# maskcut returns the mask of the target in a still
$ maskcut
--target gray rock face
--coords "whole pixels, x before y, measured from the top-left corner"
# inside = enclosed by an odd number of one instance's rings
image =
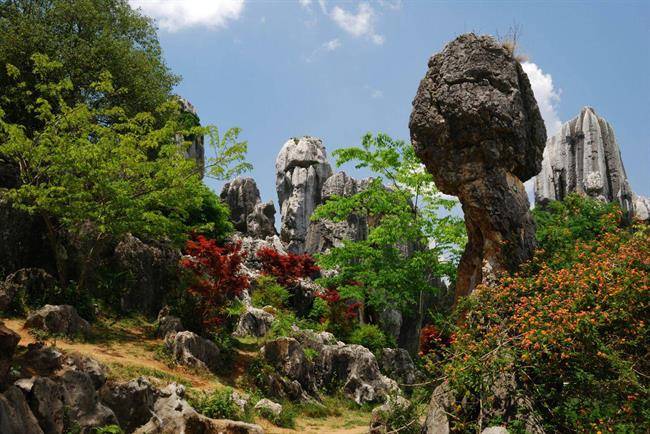
[[[354,215],[350,215],[346,221],[338,222],[334,222],[327,220],[311,221],[309,225],[305,241],[305,251],[308,253],[315,253],[324,252],[333,247],[337,247],[341,245],[343,240],[362,240],[368,237],[368,223],[365,217]],[[368,181],[364,180],[359,181],[349,176],[344,172],[337,172],[325,181],[321,194],[321,201],[324,203],[333,196],[350,196],[355,194],[362,190]]]
[[[28,295],[40,296],[53,289],[56,285],[56,280],[44,270],[39,268],[23,268],[9,275],[2,284],[0,282],[0,311],[4,310],[9,306],[16,294],[21,293]]]
[[[116,268],[124,272],[128,277],[124,283],[127,289],[121,300],[121,308],[127,311],[137,311],[153,317],[160,312],[166,293],[176,286],[178,281],[178,265],[180,258],[180,252],[166,244],[148,244],[129,234],[115,247],[114,255]]]
[[[432,394],[428,408],[425,422],[422,428],[422,434],[449,434],[450,432],[449,420],[447,415],[454,400],[453,393],[447,382],[445,382],[435,388]]]
[[[95,389],[98,389],[105,384],[108,373],[108,369],[106,366],[94,359],[77,353],[73,353],[67,355],[63,360],[62,365],[70,370],[76,370],[84,372],[89,375]]]
[[[47,377],[36,377],[33,383],[29,396],[29,404],[40,426],[45,434],[62,434],[64,427],[64,388],[57,382]]]
[[[68,370],[61,375],[59,382],[63,387],[63,403],[69,410],[71,419],[78,423],[82,428],[99,427],[117,423],[117,419],[112,410],[100,403],[91,378],[87,373],[75,370]]]
[[[422,374],[418,371],[409,354],[405,349],[399,348],[395,349],[389,348],[384,348],[379,358],[379,365],[382,373],[388,377],[396,381],[402,385],[408,385],[416,383],[422,378]]]
[[[192,367],[199,368],[203,368],[214,371],[218,368],[220,351],[218,347],[212,342],[190,331],[184,331],[176,333],[168,334],[165,340],[166,346],[172,353],[175,360],[179,363]]]
[[[158,396],[158,391],[149,381],[142,377],[125,383],[110,383],[101,388],[99,392],[100,398],[102,403],[112,409],[115,414],[122,429],[127,432],[132,432],[139,427],[146,424],[151,418],[155,403]]]
[[[266,343],[261,351],[261,355],[268,364],[275,369],[275,373],[263,380],[267,383],[263,385],[273,396],[295,400],[308,400],[317,394],[313,363],[306,358],[303,348],[295,338],[282,337]]]
[[[11,386],[0,395],[0,433],[5,434],[43,434],[43,431],[31,411],[21,390],[14,386]]]
[[[332,170],[327,158],[326,151],[320,139],[313,137],[306,136],[299,139],[295,138],[289,140],[285,143],[277,157],[275,165],[276,169],[276,186],[281,212],[281,239],[288,244],[288,250],[294,253],[303,253],[311,214],[321,202],[322,198],[321,194],[324,183],[332,174]]]
[[[0,321],[0,386],[4,383],[11,367],[12,359],[16,348],[20,340],[20,336],[12,330],[6,327],[2,321]]]
[[[281,414],[283,408],[281,404],[275,402],[265,398],[257,402],[254,408],[262,413],[268,413],[277,416]]]
[[[386,434],[389,430],[402,427],[389,427],[388,423],[392,415],[398,412],[402,413],[408,410],[412,404],[406,399],[404,397],[397,395],[399,396],[389,396],[386,402],[380,406],[373,408],[371,416],[369,431],[370,434]],[[413,429],[408,432],[412,432],[420,428],[417,421],[414,421],[410,427]]]
[[[44,331],[48,333],[68,336],[73,337],[81,334],[85,335],[89,333],[90,329],[90,324],[84,319],[79,316],[75,308],[69,305],[46,305],[38,310],[30,313],[24,325],[25,328],[36,329]]]
[[[52,346],[47,346],[42,342],[27,344],[27,351],[23,354],[16,358],[21,368],[21,376],[47,376],[52,374],[63,366],[63,354]]]
[[[527,77],[518,61],[491,37],[464,33],[428,61],[429,68],[420,85],[414,101],[409,125],[414,149],[433,176],[437,186],[443,193],[457,195],[462,203],[468,234],[468,243],[459,267],[456,296],[462,296],[471,292],[477,284],[493,279],[499,271],[515,270],[519,264],[531,257],[535,246],[534,227],[523,182],[539,172],[546,138],[545,127]]]
[[[270,329],[274,318],[272,314],[267,312],[262,309],[256,308],[248,305],[245,312],[240,316],[234,332],[232,336],[239,337],[251,336],[256,337],[262,337],[266,335]]]
[[[178,332],[186,330],[185,329],[181,322],[180,318],[170,315],[165,315],[158,318],[158,326],[156,332],[157,336],[163,338],[169,334]]]
[[[250,178],[237,177],[232,181],[224,185],[220,196],[223,202],[227,204],[231,213],[231,218],[236,230],[251,237],[262,238],[275,235],[276,233],[274,224],[275,220],[275,207],[272,201],[265,203],[261,203],[260,193],[254,179]]]
[[[197,135],[199,136],[181,137],[177,137],[177,141],[181,144],[183,140],[189,141],[189,145],[184,149],[185,157],[195,161],[201,177],[204,177],[205,159],[204,135]],[[194,124],[198,126],[200,125],[200,120],[194,106],[186,99],[178,97],[182,112],[195,118]]]
[[[535,179],[535,203],[543,205],[552,200],[563,200],[570,192],[577,192],[603,201],[619,203],[624,213],[628,218],[635,216],[642,220],[648,220],[648,199],[635,196],[629,184],[613,128],[606,120],[596,114],[592,107],[583,107],[579,115],[561,126],[560,131],[548,139],[543,156],[542,170]]]
[[[184,387],[173,383],[159,391],[159,397],[153,405],[153,415],[149,421],[134,431],[134,434],[175,434],[179,433],[190,434],[208,434],[217,433],[240,434],[263,434],[263,429],[257,425],[234,421],[210,419],[197,413],[184,399]]]

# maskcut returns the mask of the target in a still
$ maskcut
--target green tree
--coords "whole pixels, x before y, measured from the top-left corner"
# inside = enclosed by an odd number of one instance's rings
[[[25,108],[42,126],[29,135],[27,126],[8,122],[0,107],[0,154],[18,169],[19,186],[4,193],[13,205],[22,210],[42,217],[55,259],[61,285],[67,285],[67,266],[64,239],[82,239],[77,287],[81,290],[101,244],[128,232],[147,237],[164,237],[181,242],[188,231],[195,229],[204,230],[211,210],[218,209],[203,185],[195,162],[184,157],[186,145],[181,138],[206,133],[216,128],[193,127],[186,131],[179,125],[178,104],[169,99],[156,110],[169,120],[159,127],[153,114],[145,112],[131,116],[120,106],[96,107],[83,103],[68,106],[66,96],[76,91],[69,78],[58,79],[63,63],[51,60],[46,55],[34,54],[32,58],[35,95],[23,84],[21,71],[13,65],[7,65],[6,71],[13,81],[12,86],[23,91],[22,97],[30,103]],[[237,134],[230,133],[231,141],[212,144],[227,156],[207,161],[211,172],[217,176],[243,170],[249,166],[243,162],[247,142],[237,142]],[[107,97],[116,92],[109,73],[103,72],[99,80],[91,85],[92,91]],[[221,225],[226,212],[221,209],[217,212]],[[192,218],[192,210],[199,210],[199,218]],[[209,213],[202,217],[201,210]],[[194,221],[200,227],[192,227]]]
[[[361,301],[362,305],[378,312],[389,306],[410,312],[417,304],[421,293],[436,290],[432,284],[434,278],[448,277],[453,280],[460,253],[465,243],[463,220],[448,213],[457,202],[441,196],[434,185],[431,175],[426,172],[409,144],[380,133],[375,136],[366,133],[360,147],[351,147],[334,151],[338,166],[353,161],[356,168],[369,169],[375,176],[364,190],[349,197],[334,197],[316,210],[313,219],[327,219],[343,222],[350,214],[368,217],[369,233],[367,239],[359,241],[344,241],[343,245],[319,256],[319,265],[325,269],[337,269],[337,275],[320,279],[324,287],[337,287],[342,297]]]
[[[70,107],[82,101],[93,107],[122,107],[126,115],[133,116],[141,112],[156,113],[157,108],[168,99],[173,87],[180,79],[165,66],[155,28],[150,20],[131,8],[126,0],[2,0],[0,4],[0,65],[12,64],[23,72],[21,89],[16,89],[11,76],[0,70],[0,103],[4,109],[6,122],[23,125],[28,136],[43,125],[44,120],[32,116],[31,106],[40,93],[39,86],[40,78],[32,73],[31,56],[40,53],[61,64],[62,68],[51,72],[52,78],[58,81],[68,78],[75,86],[62,97]],[[98,92],[93,84],[104,70],[110,72],[116,92],[108,93]],[[32,91],[29,95],[24,90]]]

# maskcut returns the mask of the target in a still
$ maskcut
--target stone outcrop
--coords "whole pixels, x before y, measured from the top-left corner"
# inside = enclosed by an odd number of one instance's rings
[[[126,290],[120,300],[121,308],[126,311],[135,311],[143,313],[151,317],[155,317],[162,307],[166,294],[178,284],[180,252],[165,243],[146,243],[132,235],[128,234],[118,243],[114,251],[114,267],[125,275],[123,284]]]
[[[218,369],[220,358],[220,350],[214,343],[190,331],[182,331],[180,332],[168,334],[164,341],[167,348],[172,354],[175,361],[181,364],[195,368],[207,369],[214,372]]]
[[[305,242],[312,213],[321,202],[322,198],[322,189],[325,182],[332,174],[332,170],[327,158],[326,151],[320,139],[308,136],[290,139],[286,142],[278,155],[275,163],[276,175],[276,186],[281,212],[281,227],[280,236],[283,241],[288,244],[288,250],[293,253],[303,253],[305,249]]]
[[[384,375],[397,381],[402,385],[410,385],[418,382],[422,379],[423,374],[417,370],[409,353],[405,349],[399,348],[383,348],[378,360],[381,371]]]
[[[154,408],[154,404],[159,396],[158,391],[148,380],[143,377],[138,378],[127,382],[117,383],[109,383],[100,389],[99,393],[102,403],[113,410],[118,420],[120,427],[127,432],[132,432],[139,427],[146,424],[151,418]]]
[[[275,416],[279,416],[283,409],[282,405],[268,399],[264,398],[259,401],[255,404],[254,409],[262,413],[266,413],[271,414]]]
[[[225,184],[223,188],[220,196],[222,200],[230,209],[231,219],[236,230],[245,235],[257,238],[264,238],[268,236],[276,235],[275,225],[275,207],[272,201],[265,203],[261,203],[260,193],[254,179],[250,178],[237,177],[230,182]]]
[[[334,222],[327,220],[312,221],[309,225],[305,241],[305,251],[308,253],[317,253],[324,252],[333,247],[337,247],[341,245],[343,240],[352,240],[356,241],[365,239],[368,234],[368,225],[367,220],[364,216],[350,215],[346,221]],[[324,203],[333,196],[351,196],[361,191],[367,184],[369,180],[357,180],[343,172],[337,172],[325,181],[321,193],[321,201]]]
[[[282,337],[266,343],[261,350],[261,355],[265,362],[273,368],[274,372],[262,379],[266,383],[262,386],[277,398],[288,399],[296,401],[301,400],[306,401],[317,394],[313,363],[307,359],[303,348],[296,339],[288,337]]]
[[[6,310],[13,300],[16,295],[22,293],[28,297],[41,297],[51,291],[56,285],[56,280],[44,270],[39,268],[24,268],[16,271],[8,276],[3,283],[0,283],[0,311]]]
[[[253,337],[263,337],[269,332],[274,319],[274,315],[261,309],[250,306],[246,306],[246,309],[243,314],[239,317],[233,336],[238,337],[252,336]]]
[[[165,338],[168,334],[173,333],[184,331],[185,329],[181,321],[178,317],[171,315],[164,315],[159,317],[157,324],[156,335],[161,338]]]
[[[463,208],[468,235],[468,242],[459,267],[456,297],[468,294],[481,282],[490,280],[500,271],[516,269],[520,263],[531,257],[535,246],[534,225],[523,183],[539,172],[546,138],[545,127],[527,77],[518,61],[504,48],[491,37],[464,33],[429,60],[427,73],[421,82],[415,98],[409,124],[413,146],[442,192],[458,196]]]
[[[30,313],[24,325],[24,328],[41,330],[50,334],[57,335],[62,335],[70,337],[74,337],[80,335],[87,335],[90,331],[90,325],[85,319],[81,318],[74,307],[69,305],[50,305],[48,304],[37,310]]]
[[[0,432],[3,434],[43,434],[43,431],[31,411],[21,390],[15,386],[11,386],[0,395]]]
[[[4,383],[11,366],[11,362],[16,348],[20,340],[20,336],[15,332],[4,325],[4,323],[0,321],[0,386]]]
[[[190,143],[184,150],[185,157],[195,161],[198,170],[201,177],[204,177],[205,163],[205,156],[204,135],[194,135],[184,138],[177,134],[177,142],[182,143],[184,140]],[[200,120],[194,106],[187,100],[178,96],[177,99],[180,104],[181,111],[184,115],[192,118],[191,126],[200,126]]]
[[[535,179],[535,203],[542,206],[552,200],[562,200],[570,193],[575,192],[608,202],[617,202],[627,218],[636,217],[641,220],[649,220],[649,200],[635,195],[630,186],[625,170],[613,128],[609,122],[597,115],[592,107],[583,107],[579,115],[562,125],[559,132],[547,140],[541,171]]]

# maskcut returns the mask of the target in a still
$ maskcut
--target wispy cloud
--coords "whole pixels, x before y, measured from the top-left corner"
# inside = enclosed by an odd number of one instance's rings
[[[202,27],[210,29],[216,29],[226,27],[228,22],[238,20],[244,8],[244,0],[184,0],[180,1],[160,0],[128,0],[134,8],[140,8],[144,14],[155,18],[160,28],[172,32],[193,27]]]
[[[359,4],[356,13],[347,11],[339,6],[335,6],[329,14],[335,23],[346,32],[355,37],[368,37],[374,43],[380,45],[385,41],[384,37],[375,31],[376,12],[369,4],[364,2]]]
[[[314,61],[323,53],[328,52],[332,52],[340,48],[342,44],[339,39],[333,39],[326,42],[321,45],[317,48],[308,56],[304,59],[308,64]]]
[[[562,123],[557,112],[557,108],[560,101],[561,90],[555,88],[551,74],[545,73],[537,64],[530,62],[523,62],[522,67],[528,76],[531,86],[546,126],[548,136],[555,134],[560,128]]]

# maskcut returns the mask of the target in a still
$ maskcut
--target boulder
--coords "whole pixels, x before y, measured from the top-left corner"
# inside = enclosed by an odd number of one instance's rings
[[[296,339],[288,337],[280,337],[265,344],[261,350],[261,355],[265,362],[273,368],[275,373],[264,379],[266,382],[265,387],[273,396],[295,400],[310,400],[309,395],[315,396],[317,394],[312,362],[308,360],[301,345]]]
[[[11,386],[0,395],[0,433],[5,434],[43,434],[43,430],[40,427],[34,415],[33,415],[21,390],[14,386]]]
[[[64,429],[64,390],[63,386],[53,379],[46,377],[35,377],[30,391],[28,395],[30,406],[40,426],[45,434],[61,434]]]
[[[0,321],[0,386],[4,383],[11,368],[12,360],[15,350],[20,340],[20,336],[15,332],[4,325],[4,322]]]
[[[51,375],[62,367],[63,359],[63,354],[53,346],[47,346],[42,342],[38,342],[28,344],[25,353],[16,358],[17,363],[20,367],[22,377],[40,376],[47,376]]]
[[[454,399],[453,393],[448,383],[445,382],[435,388],[432,394],[430,402],[428,407],[425,421],[422,430],[422,434],[450,434],[450,428],[448,414]]]
[[[405,349],[399,348],[394,349],[390,348],[383,348],[379,358],[379,364],[381,372],[388,377],[396,381],[401,385],[409,385],[417,383],[422,380],[423,374],[417,370],[409,353]]]
[[[56,280],[44,270],[39,268],[23,268],[9,275],[2,284],[0,282],[0,311],[6,310],[13,300],[16,294],[22,293],[28,296],[32,296],[41,297],[46,294],[51,292],[56,285]]]
[[[370,350],[360,345],[325,345],[315,360],[315,370],[319,385],[329,390],[340,389],[345,395],[359,404],[381,401],[388,395],[399,390],[396,382],[381,374],[376,358]]]
[[[156,335],[162,338],[166,337],[168,334],[173,333],[184,331],[185,329],[181,321],[178,317],[170,315],[159,316],[157,324]]]
[[[621,152],[611,124],[597,114],[592,107],[583,107],[578,116],[563,124],[558,132],[547,140],[544,152],[541,172],[535,177],[535,203],[542,206],[552,200],[562,200],[570,193],[575,192],[608,202],[617,202],[628,219],[634,218],[647,221],[649,216],[644,198],[634,195],[627,177],[621,156]]]
[[[327,153],[320,139],[308,136],[300,138],[294,138],[287,141],[282,148],[276,159],[276,185],[281,213],[281,227],[280,236],[282,240],[288,244],[288,250],[293,253],[303,253],[305,249],[305,243],[311,215],[321,202],[321,194],[324,183],[332,174],[332,170],[327,158]]]
[[[159,398],[154,403],[152,417],[147,423],[135,430],[133,434],[174,434],[178,433],[191,434],[216,434],[220,433],[233,434],[263,434],[263,430],[260,426],[236,421],[211,419],[199,414],[185,401],[184,396],[185,391],[183,386],[173,383],[159,391]]]
[[[87,335],[90,331],[90,324],[84,319],[80,317],[74,307],[69,305],[47,305],[30,313],[24,325],[24,328],[41,330],[50,334],[57,335],[62,335],[70,337],[74,337],[80,335]]]
[[[282,405],[268,399],[264,398],[257,402],[253,409],[259,411],[262,415],[267,414],[271,414],[275,416],[279,416],[283,409]]]
[[[372,410],[369,430],[369,434],[386,434],[389,430],[403,427],[389,427],[388,422],[392,414],[396,412],[406,412],[412,404],[408,400],[401,396],[397,395],[398,396],[388,396],[386,402]],[[419,428],[419,424],[416,419],[409,427],[412,428],[409,432],[413,432]]]
[[[146,243],[132,235],[128,234],[118,243],[114,251],[113,258],[116,270],[122,271],[126,277],[123,283],[126,289],[120,300],[122,309],[126,311],[136,311],[152,317],[158,314],[164,302],[167,293],[177,286],[179,273],[178,266],[181,255],[179,251],[167,243]]]
[[[100,402],[91,378],[87,373],[77,370],[67,370],[59,377],[59,381],[63,388],[63,404],[68,410],[70,419],[74,421],[83,429],[105,426],[118,423],[117,419],[113,411]]]
[[[223,202],[229,207],[231,219],[236,230],[246,235],[257,238],[264,238],[268,236],[276,235],[275,224],[275,207],[272,201],[265,203],[261,203],[260,193],[254,179],[252,178],[237,177],[230,182],[225,184],[223,188],[220,196]]]
[[[233,331],[233,336],[238,337],[252,336],[253,337],[262,337],[266,335],[270,329],[275,316],[261,309],[250,306],[246,306],[245,312],[240,316],[234,332]]]
[[[215,372],[219,368],[220,354],[220,350],[214,343],[190,331],[183,331],[175,333],[168,334],[165,340],[166,347],[172,352],[174,360],[181,364],[195,368],[207,369]]]
[[[529,203],[523,182],[540,172],[546,136],[545,126],[526,75],[519,63],[508,50],[491,37],[463,33],[429,60],[427,73],[421,82],[414,100],[409,126],[414,149],[432,175],[438,188],[444,193],[458,196],[462,205],[468,234],[468,242],[459,266],[456,293],[457,298],[471,293],[478,283],[492,281],[499,272],[516,270],[521,263],[531,258],[535,247],[535,225],[529,210]]]
[[[89,375],[95,389],[98,389],[105,384],[108,373],[108,368],[98,361],[90,357],[75,353],[70,353],[65,356],[62,363],[65,368],[69,370],[78,370],[84,372]]]
[[[100,389],[99,394],[102,403],[113,410],[122,429],[127,432],[132,432],[139,427],[147,423],[151,418],[155,403],[158,397],[158,391],[148,380],[143,377],[128,382],[108,383]]]

